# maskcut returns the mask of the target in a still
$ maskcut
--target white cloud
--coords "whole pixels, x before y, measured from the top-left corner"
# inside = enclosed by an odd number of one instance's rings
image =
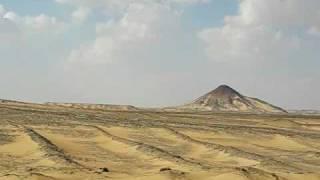
[[[11,50],[12,48],[16,47],[19,43],[19,31],[16,25],[12,20],[15,19],[15,14],[11,12],[7,12],[3,5],[0,4],[0,52],[4,52],[3,51],[7,52]]]
[[[293,31],[301,29],[305,32],[312,26],[319,24],[320,14],[320,1],[312,0],[308,1],[292,0],[270,0],[266,1],[256,0],[242,0],[240,3],[239,14],[235,16],[227,16],[223,27],[208,28],[200,32],[199,35],[200,39],[205,43],[206,49],[206,53],[210,59],[215,61],[254,60],[268,59],[269,60],[278,60],[286,58],[287,55],[301,47],[302,38]],[[316,33],[315,29],[309,32]]]
[[[56,60],[60,56],[63,49],[64,44],[57,45],[61,33],[65,32],[65,23],[58,21],[55,17],[51,17],[45,14],[42,14],[31,16],[26,15],[26,16],[19,15],[17,12],[8,10],[0,5],[0,53],[2,57],[2,60],[6,62],[2,68],[6,69],[6,65],[12,62],[18,62],[29,61],[30,63],[44,61],[49,61],[52,59]]]
[[[122,1],[116,0],[55,0],[57,3],[66,4],[83,5],[92,6],[104,5],[108,7],[116,7],[114,6],[122,7],[127,6],[132,3],[147,3],[151,2],[152,3],[174,3],[183,4],[202,3],[206,3],[212,0],[120,0]]]
[[[0,18],[0,53],[4,48],[7,52],[9,48],[10,49],[11,49],[19,44],[19,31],[15,24],[8,20],[3,18]]]
[[[72,17],[73,21],[77,23],[81,23],[85,21],[88,17],[90,14],[90,9],[85,7],[81,7],[77,8],[72,14]]]
[[[287,50],[293,50],[299,48],[299,40],[295,37],[288,37],[283,34],[281,30],[276,31],[270,28],[262,26],[238,26],[234,24],[228,24],[221,28],[213,28],[207,29],[203,31],[199,34],[200,39],[204,41],[206,46],[205,50],[210,59],[216,61],[255,60],[272,59],[279,58],[289,52]]]
[[[6,10],[3,5],[0,4],[0,17],[1,17],[5,14]]]
[[[20,17],[15,13],[10,11],[11,12],[6,12],[3,16],[4,19],[7,19],[17,23],[20,21]]]
[[[0,19],[4,19],[13,23],[18,27],[22,29],[22,32],[41,32],[46,31],[55,32],[59,32],[63,29],[65,24],[63,22],[59,22],[55,17],[50,17],[44,14],[42,14],[35,16],[21,16],[16,13],[12,11],[7,11],[1,4],[0,7]]]
[[[42,14],[40,15],[32,17],[30,16],[23,17],[23,22],[25,26],[30,27],[34,30],[43,31],[52,31],[59,32],[63,29],[64,23],[60,22],[54,17],[50,17],[46,15]]]
[[[240,6],[239,16],[237,16],[236,21],[242,21],[242,23],[258,25],[262,25],[287,26],[309,26],[320,23],[319,19],[320,17],[320,1],[316,0],[300,1],[302,0],[270,0],[266,1],[256,0],[242,0]],[[230,20],[235,20],[232,16]]]
[[[195,15],[194,9],[185,7],[208,2],[204,0],[55,0],[63,6],[69,6],[70,22],[62,22],[58,19],[45,14],[32,16],[25,16],[15,11],[11,12],[0,4],[0,45],[2,82],[9,88],[2,88],[1,94],[5,97],[20,97],[24,99],[47,101],[51,100],[142,105],[164,105],[184,103],[221,83],[226,83],[238,88],[245,94],[270,99],[280,105],[295,106],[308,106],[315,107],[319,105],[319,100],[311,96],[319,91],[318,50],[320,46],[318,37],[320,28],[318,8],[320,0],[239,0],[240,7],[237,15],[226,17],[223,27],[209,27],[198,34],[205,46],[208,58],[218,61],[234,61],[230,63],[217,63],[206,60],[194,30],[199,27],[198,18],[205,18],[203,13]],[[96,23],[95,28],[96,32],[92,34],[92,23]],[[202,25],[208,23],[206,19],[199,19]],[[56,34],[66,27],[71,28]],[[214,24],[221,19],[213,19]],[[180,12],[186,13],[186,16],[181,16]],[[287,58],[291,61],[279,61]],[[274,89],[280,90],[275,95]],[[56,10],[50,8],[50,13]],[[43,9],[44,13],[49,9]],[[21,66],[16,66],[21,62]]]
[[[315,26],[314,26],[310,28],[309,28],[308,32],[310,35],[314,35],[315,36],[320,37],[320,28],[319,28]]]
[[[149,45],[161,42],[165,35],[171,32],[177,24],[176,21],[179,15],[177,14],[165,4],[157,3],[131,3],[122,15],[120,19],[113,19],[106,22],[97,23],[96,28],[96,32],[97,36],[94,42],[82,46],[78,49],[73,50],[67,60],[74,63],[78,62],[93,63],[108,63],[116,61],[123,58],[127,59],[130,58],[130,52],[138,51],[142,51],[146,52],[149,51]]]
[[[115,57],[113,55],[114,46],[115,46],[112,38],[104,37],[99,37],[91,44],[87,45],[83,45],[78,49],[72,51],[68,59],[69,63],[82,63],[93,64],[108,63],[113,61]]]
[[[213,0],[55,0],[55,2],[62,4],[66,4],[74,6],[77,8],[87,7],[85,8],[92,10],[97,9],[99,10],[104,9],[106,14],[117,14],[125,12],[127,8],[131,6],[133,4],[143,4],[145,5],[152,4],[156,3],[170,6],[173,5],[189,5],[199,3],[207,3]]]
[[[177,3],[183,3],[181,4],[185,3],[189,4],[200,3],[207,3],[211,1],[212,0],[169,0],[169,2],[172,1],[170,2]]]

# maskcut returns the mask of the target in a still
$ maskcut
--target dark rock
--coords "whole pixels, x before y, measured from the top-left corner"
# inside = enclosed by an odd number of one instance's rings
[[[161,167],[160,172],[168,171],[171,171],[172,169],[168,167],[164,167],[166,168],[162,168]]]
[[[108,168],[104,167],[105,168],[99,168],[100,172],[104,173],[105,172],[110,172]]]

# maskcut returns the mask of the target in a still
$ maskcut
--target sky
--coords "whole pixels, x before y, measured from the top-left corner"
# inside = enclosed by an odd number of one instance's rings
[[[245,95],[262,99],[287,109],[320,109],[320,0],[303,1],[299,0],[23,0],[0,0],[0,99],[10,99],[34,102],[72,102],[118,104],[128,104],[138,106],[162,107],[187,103],[222,84],[227,84]]]

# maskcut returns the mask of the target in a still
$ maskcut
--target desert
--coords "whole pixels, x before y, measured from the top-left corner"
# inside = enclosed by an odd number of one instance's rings
[[[320,117],[316,115],[301,115],[284,112],[273,113],[259,112],[252,108],[248,111],[235,111],[235,106],[230,111],[211,111],[201,110],[188,111],[184,108],[177,107],[175,112],[173,108],[153,109],[125,108],[129,106],[76,105],[53,103],[37,104],[14,101],[2,100],[0,104],[0,119],[1,123],[0,140],[0,179],[8,180],[23,179],[52,180],[91,179],[150,179],[161,180],[180,179],[231,180],[235,179],[244,180],[298,180],[302,179],[315,180],[320,179]],[[208,94],[215,101],[220,101],[219,107],[224,106],[229,107],[233,104],[221,104],[221,102],[238,102],[240,93],[228,87],[223,86]],[[214,106],[218,103],[211,102],[210,106]]]
[[[320,0],[0,0],[0,180],[320,180]]]

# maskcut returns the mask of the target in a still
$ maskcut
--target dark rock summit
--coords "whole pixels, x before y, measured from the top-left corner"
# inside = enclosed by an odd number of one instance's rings
[[[209,94],[222,97],[236,96],[241,96],[241,94],[232,88],[226,85],[222,85],[220,86],[214,90],[209,93],[207,94]]]
[[[226,85],[222,85],[214,90],[197,99],[191,103],[178,107],[182,109],[209,111],[225,111],[248,112],[254,112],[275,113],[282,113],[287,112],[280,108],[258,99],[244,96],[232,88]]]

